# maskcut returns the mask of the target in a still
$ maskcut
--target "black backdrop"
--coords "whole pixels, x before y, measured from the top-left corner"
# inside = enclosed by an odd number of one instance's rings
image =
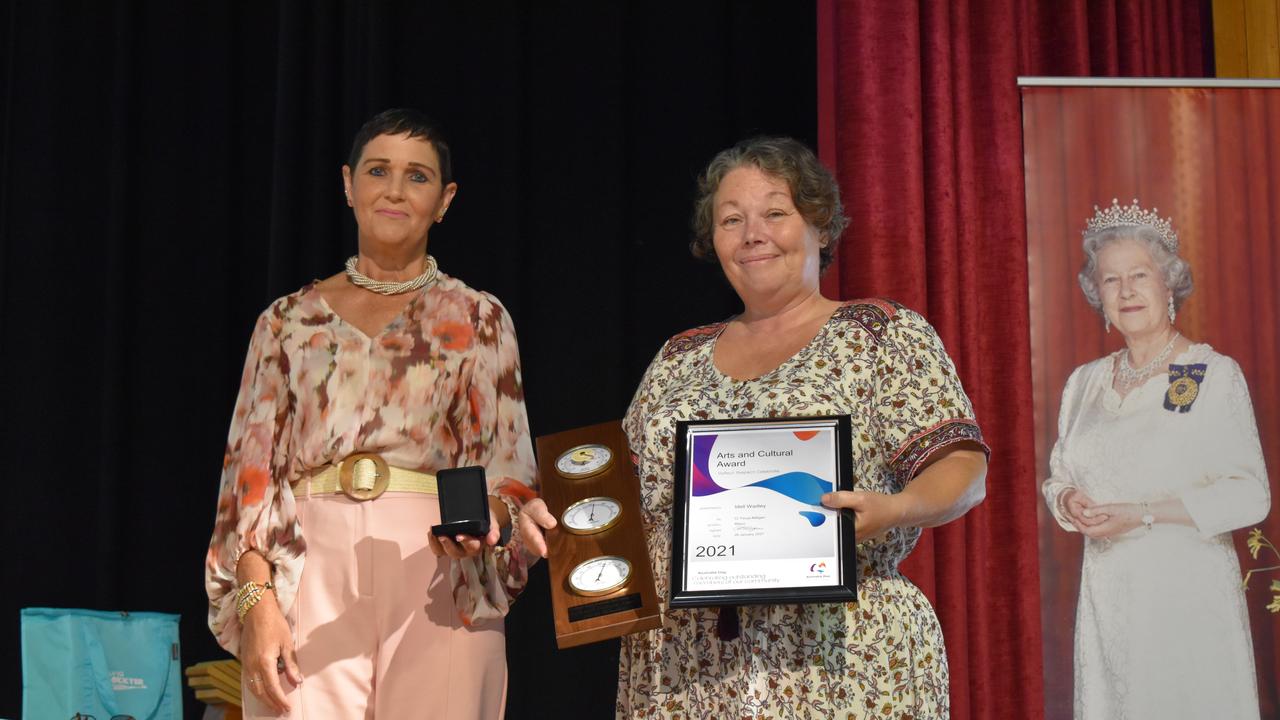
[[[0,609],[0,717],[20,714],[18,608],[43,605],[181,612],[184,664],[222,656],[205,626],[202,562],[211,529],[223,444],[252,320],[270,300],[336,270],[354,248],[354,228],[342,198],[339,169],[357,125],[376,110],[399,105],[419,106],[443,120],[454,148],[460,195],[430,245],[444,270],[503,299],[515,319],[522,346],[528,405],[535,436],[621,416],[640,373],[664,338],[684,328],[725,317],[738,307],[717,269],[689,258],[687,243],[694,175],[715,151],[746,135],[767,131],[816,140],[815,7],[806,2],[600,2],[504,4],[495,2],[53,2],[19,0],[0,5],[0,389],[4,583]],[[508,618],[509,718],[612,716],[617,642],[560,652],[554,648],[544,565]],[[187,693],[187,716],[198,717],[199,705]]]

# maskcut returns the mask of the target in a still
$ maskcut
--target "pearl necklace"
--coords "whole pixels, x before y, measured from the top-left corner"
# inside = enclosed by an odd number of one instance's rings
[[[1129,362],[1130,351],[1126,351],[1121,355],[1117,378],[1118,383],[1126,393],[1144,382],[1155,368],[1166,361],[1180,333],[1176,331],[1161,352],[1154,357],[1151,361],[1139,368],[1132,368]]]
[[[429,253],[426,257],[426,268],[422,274],[410,280],[399,282],[377,281],[359,272],[356,268],[359,255],[350,257],[345,263],[345,271],[351,283],[357,286],[382,295],[396,295],[432,285],[437,281],[438,268],[436,262]]]

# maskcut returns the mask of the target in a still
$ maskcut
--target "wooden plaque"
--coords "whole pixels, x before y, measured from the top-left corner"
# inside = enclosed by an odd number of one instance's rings
[[[547,532],[549,575],[557,645],[563,649],[657,628],[662,622],[640,511],[639,483],[631,459],[630,451],[619,420],[540,437],[536,441],[542,496],[550,512],[557,518],[558,526]],[[571,588],[569,576],[582,562],[601,557],[621,558],[630,563],[630,575],[624,584],[605,593],[584,595]],[[574,503],[593,498],[615,499],[621,511],[605,530],[584,534],[565,530],[564,514]],[[579,477],[570,477],[556,467],[568,451],[585,446],[604,446],[613,457],[601,468],[586,464]]]

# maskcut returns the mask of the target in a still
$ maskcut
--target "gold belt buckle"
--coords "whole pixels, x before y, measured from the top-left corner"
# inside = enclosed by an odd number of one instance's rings
[[[365,501],[375,499],[385,492],[389,484],[390,478],[389,468],[385,460],[378,453],[357,453],[348,456],[341,463],[339,467],[339,482],[342,492],[352,499],[358,501]],[[356,478],[356,464],[361,461],[370,461],[374,464],[375,472],[373,482],[370,487],[366,478]]]

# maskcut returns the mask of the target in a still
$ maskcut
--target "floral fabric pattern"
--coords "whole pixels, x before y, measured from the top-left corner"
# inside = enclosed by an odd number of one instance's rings
[[[858,603],[737,607],[742,634],[732,641],[717,639],[717,608],[666,610],[661,629],[623,637],[616,711],[619,718],[895,718],[944,718],[948,716],[948,676],[943,640],[936,616],[923,594],[896,570],[915,545],[920,529],[894,529],[883,538],[858,545]],[[849,302],[837,310],[808,345],[771,372],[751,380],[730,379],[715,368],[711,355],[726,322],[694,329],[670,339],[647,369],[623,422],[638,469],[647,539],[660,599],[669,593],[675,425],[680,420],[851,414],[854,476],[857,489],[892,493],[900,491],[929,456],[959,441],[982,443],[982,437],[953,366],[931,326],[918,314],[882,299]]]
[[[250,549],[260,551],[274,568],[273,583],[286,616],[294,601],[306,554],[305,528],[300,527],[290,484],[355,452],[379,452],[390,465],[426,472],[469,465],[485,466],[491,493],[509,496],[519,504],[532,496],[535,467],[524,402],[519,356],[513,324],[498,300],[442,273],[436,284],[420,292],[382,332],[371,338],[337,316],[313,283],[276,301],[259,316],[252,336],[224,456],[215,527],[206,559],[206,588],[209,598],[209,625],[222,647],[237,654],[241,627],[234,608],[235,570],[240,555]],[[466,624],[503,616],[527,580],[526,557],[517,539],[467,561],[451,561],[450,573],[457,610]]]

